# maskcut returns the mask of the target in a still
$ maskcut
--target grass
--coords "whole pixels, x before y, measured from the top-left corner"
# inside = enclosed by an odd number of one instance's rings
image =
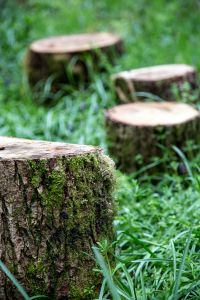
[[[25,300],[41,299],[45,299],[49,298],[47,296],[39,295],[31,297],[29,296],[23,287],[8,269],[2,261],[0,259],[0,270],[6,275],[16,288],[19,292],[19,293],[23,298]]]
[[[28,87],[23,64],[26,47],[33,40],[46,36],[76,32],[104,30],[111,30],[124,36],[126,53],[118,62],[116,66],[110,69],[110,73],[120,70],[165,63],[184,63],[193,64],[200,70],[199,20],[200,12],[198,0],[167,1],[162,0],[120,1],[103,0],[99,1],[64,0],[46,1],[33,0],[21,2],[1,0],[0,21],[0,105],[1,109],[0,120],[0,134],[27,138],[99,145],[107,152],[103,113],[105,109],[116,104],[112,87],[109,81],[109,74],[95,75],[93,81],[86,91],[73,91],[72,95],[62,97],[58,95],[54,105],[50,107],[36,104]],[[115,244],[116,265],[112,268],[106,254],[110,246],[103,242],[94,251],[104,277],[99,299],[173,300],[182,299],[200,299],[200,197],[199,156],[189,156],[189,163],[179,150],[174,149],[180,160],[169,161],[169,173],[164,173],[157,184],[141,172],[140,180],[136,180],[134,174],[128,176],[119,172],[117,174],[118,180],[115,198],[118,204],[118,215],[114,223],[117,233]],[[182,101],[198,105],[198,97],[190,94],[186,88]],[[187,163],[189,174],[177,175],[177,164],[182,160]],[[177,100],[181,100],[177,94]]]

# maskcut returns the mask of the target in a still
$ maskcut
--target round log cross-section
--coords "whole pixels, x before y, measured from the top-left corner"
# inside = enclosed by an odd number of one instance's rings
[[[193,140],[198,143],[200,140],[200,115],[198,111],[192,107],[186,104],[171,102],[164,102],[160,103],[154,102],[136,102],[134,103],[120,105],[108,110],[106,113],[106,124],[109,143],[109,152],[114,157],[119,168],[124,171],[131,172],[138,170],[139,167],[143,167],[152,162],[155,162],[156,157],[163,158],[163,148],[171,149],[172,144],[182,148],[189,140]]]
[[[120,102],[123,103],[135,102],[142,98],[145,98],[145,93],[148,93],[155,95],[164,100],[171,101],[173,100],[173,87],[175,84],[179,91],[181,92],[185,83],[188,82],[191,88],[197,87],[197,73],[194,67],[188,65],[180,64],[173,64],[171,65],[164,65],[149,67],[127,71],[121,72],[113,76],[114,83],[117,96]],[[143,97],[142,94],[138,94],[142,92],[144,95]],[[146,94],[147,98],[148,94]]]
[[[101,149],[89,146],[28,140],[0,137],[0,258],[25,288],[30,295],[45,295],[52,299],[95,299],[101,279],[97,273],[93,272],[95,265],[91,248],[96,242],[106,239],[112,241],[113,235],[112,224],[114,211],[112,199],[113,179],[113,162],[103,154]],[[2,272],[0,278],[0,300],[22,299],[19,293]]]
[[[77,85],[87,82],[93,70],[102,70],[103,68],[102,57],[105,57],[112,63],[116,54],[122,54],[122,39],[113,33],[103,32],[97,33],[80,34],[61,36],[51,37],[39,40],[34,42],[30,45],[26,59],[26,67],[28,75],[28,79],[31,86],[35,86],[38,82],[45,81],[50,77],[52,77],[52,85],[54,91],[62,84],[73,82]]]

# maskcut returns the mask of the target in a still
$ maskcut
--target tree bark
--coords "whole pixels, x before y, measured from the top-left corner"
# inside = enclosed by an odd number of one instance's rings
[[[0,258],[27,290],[31,296],[39,294],[46,295],[53,299],[94,299],[100,283],[100,278],[93,270],[95,264],[91,248],[93,244],[104,239],[112,241],[113,237],[112,223],[114,212],[112,194],[114,180],[113,173],[113,162],[103,154],[101,149],[90,146],[73,145],[61,143],[56,143],[1,137],[0,142],[0,252]],[[18,292],[5,275],[1,273],[0,280],[0,300],[22,299]]]
[[[115,57],[123,52],[123,47],[121,38],[111,33],[92,33],[90,34],[84,34],[70,35],[46,38],[46,39],[36,41],[31,44],[28,51],[26,59],[26,69],[30,85],[36,88],[36,86],[40,81],[45,82],[50,76],[52,79],[52,91],[54,92],[58,90],[61,84],[73,83],[77,86],[85,84],[92,78],[94,71],[100,71],[104,68],[103,61],[106,58],[110,63],[114,63]]]
[[[122,72],[117,74],[112,77],[114,82],[117,97],[120,103],[125,103],[134,102],[143,99],[148,96],[137,96],[137,93],[140,92],[149,93],[168,101],[173,101],[174,96],[173,91],[173,86],[177,87],[180,93],[182,92],[184,84],[187,82],[190,86],[193,89],[197,87],[197,73],[194,67],[186,65],[160,65],[162,66],[157,66],[138,69]]]
[[[200,143],[199,129],[200,131],[200,116],[198,111],[188,105],[184,104],[169,102],[158,103],[148,102],[148,103],[136,102],[136,103],[120,105],[111,109],[106,112],[106,123],[107,135],[109,143],[109,153],[115,158],[117,166],[123,171],[128,172],[133,172],[138,170],[142,167],[144,167],[153,162],[159,161],[159,158],[163,158],[166,149],[170,150],[173,144],[182,149],[191,139],[196,143]],[[166,167],[162,164],[150,171],[157,171]]]

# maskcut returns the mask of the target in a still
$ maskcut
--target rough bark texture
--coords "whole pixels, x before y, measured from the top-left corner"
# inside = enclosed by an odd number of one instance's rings
[[[23,285],[31,295],[43,294],[53,299],[94,299],[101,279],[92,270],[95,266],[92,254],[91,246],[102,239],[112,240],[113,236],[112,224],[113,218],[113,204],[112,199],[113,181],[113,165],[111,160],[102,154],[102,151],[94,147],[51,143],[32,142],[25,140],[0,138],[1,149],[0,154],[0,258]],[[0,274],[0,299],[22,299],[18,293],[3,273]]]
[[[94,71],[102,71],[104,68],[103,62],[106,58],[110,63],[114,63],[116,56],[122,54],[123,50],[122,40],[116,36],[115,41],[110,43],[109,38],[109,34],[112,38],[112,34],[108,33],[107,41],[104,46],[98,48],[95,46],[95,34],[98,37],[98,33],[94,34],[94,38],[93,43],[85,50],[81,48],[81,43],[84,43],[84,34],[83,36],[83,40],[80,44],[80,50],[77,49],[78,41],[75,48],[70,50],[65,49],[53,52],[52,49],[43,51],[43,49],[38,49],[37,52],[31,44],[26,57],[26,69],[30,86],[38,90],[37,82],[45,82],[51,75],[52,81],[52,91],[56,92],[62,84],[73,84],[77,87],[81,85],[84,85],[90,81]]]
[[[198,144],[200,141],[200,118],[199,114],[192,118],[183,122],[175,124],[150,126],[148,125],[135,125],[117,121],[112,119],[108,110],[106,116],[106,126],[108,142],[108,147],[110,155],[115,159],[117,167],[121,170],[129,173],[132,172],[137,171],[151,163],[160,161],[157,159],[159,158],[163,159],[166,147],[170,151],[172,145],[175,145],[181,149],[191,140]],[[165,169],[165,165],[161,164],[151,169],[151,172],[156,172]]]
[[[197,81],[197,74],[195,69],[190,66],[186,66],[189,70],[181,70],[173,75],[174,71],[173,69],[169,75],[168,73],[171,67],[175,67],[176,65],[159,66],[133,70],[132,71],[122,72],[113,76],[114,83],[118,101],[121,103],[126,103],[133,102],[146,98],[137,95],[136,93],[141,92],[150,93],[163,99],[169,101],[174,101],[173,89],[173,85],[177,87],[180,93],[183,91],[183,87],[186,82],[190,85],[191,89],[194,89],[198,86]],[[151,78],[152,74],[155,72],[157,78]],[[143,77],[141,74],[145,69],[145,78],[141,78]],[[160,72],[161,78],[158,77]],[[166,71],[166,77],[164,75]],[[158,73],[157,68],[159,71]]]

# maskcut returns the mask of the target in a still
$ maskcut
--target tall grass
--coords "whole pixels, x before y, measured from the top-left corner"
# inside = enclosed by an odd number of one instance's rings
[[[0,270],[6,275],[16,288],[21,296],[22,296],[24,300],[42,299],[48,299],[48,297],[47,296],[39,295],[30,297],[27,293],[23,287],[13,275],[2,261],[0,259]]]

